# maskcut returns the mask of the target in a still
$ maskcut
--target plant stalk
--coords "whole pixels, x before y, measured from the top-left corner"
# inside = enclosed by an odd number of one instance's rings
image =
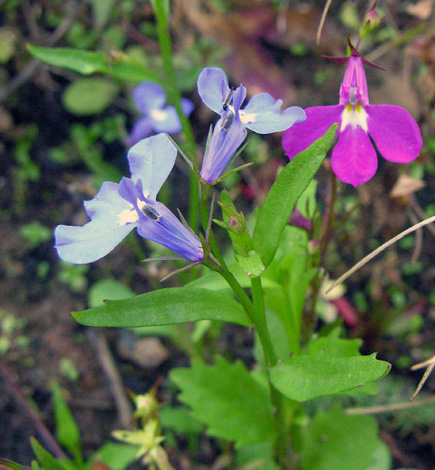
[[[158,37],[165,75],[166,83],[166,89],[169,99],[176,109],[185,136],[188,149],[194,169],[197,170],[198,164],[196,157],[196,150],[195,141],[192,128],[189,120],[185,115],[182,109],[181,102],[182,98],[178,84],[172,58],[172,48],[168,25],[169,11],[169,2],[165,0],[152,0],[152,4],[157,22]],[[198,215],[200,209],[198,183],[194,172],[190,172],[190,199],[188,221],[190,226],[195,233],[198,229],[199,225]]]

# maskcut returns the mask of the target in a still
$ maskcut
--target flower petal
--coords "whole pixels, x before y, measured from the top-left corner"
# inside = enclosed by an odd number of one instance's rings
[[[174,165],[177,153],[175,146],[170,141],[166,135],[159,134],[143,140],[134,145],[129,151],[127,156],[129,163],[132,178],[134,182],[141,179],[145,196],[151,199],[155,199],[158,192],[168,176]]]
[[[90,222],[82,226],[69,226],[61,225],[57,226],[54,233],[55,237],[55,248],[57,249],[58,255],[62,260],[74,264],[85,264],[93,262],[105,256],[117,246],[137,224],[130,224],[122,226],[111,225],[112,220],[102,218]]]
[[[114,249],[137,224],[137,215],[132,206],[118,195],[118,184],[107,182],[102,185],[98,194],[91,200],[84,203],[86,211],[92,220],[83,226],[71,226],[59,225],[55,230],[55,246],[61,259],[67,262],[75,264],[86,264],[100,259]]]
[[[188,117],[189,117],[195,107],[193,102],[190,100],[186,98],[182,98],[181,102],[181,106],[184,114]]]
[[[370,135],[373,139],[380,154],[386,159],[393,162],[406,163],[411,161],[418,157],[423,144],[420,130],[417,124],[410,114],[404,109],[398,106],[388,105],[374,105],[365,107],[368,114],[368,130]]]
[[[163,204],[156,201],[155,202],[149,201],[152,208],[158,213],[160,217],[158,221],[148,217],[140,212],[139,217],[138,233],[142,237],[162,245],[189,260],[195,262],[202,260],[204,255],[201,243],[198,237],[182,224],[168,208]]]
[[[300,107],[291,107],[287,108],[281,113],[282,100],[275,100],[269,93],[259,93],[251,98],[246,107],[240,111],[240,118],[243,124],[248,128],[257,133],[264,134],[283,131],[289,128],[296,122],[303,122],[306,118],[305,112]]]
[[[161,109],[164,105],[166,101],[165,93],[161,86],[151,82],[143,82],[136,87],[133,92],[133,96],[136,107],[147,117],[152,109]]]
[[[205,181],[210,184],[220,177],[248,133],[240,120],[235,116],[229,128],[225,128],[224,122],[225,118],[221,118],[216,124],[213,131],[210,143],[205,154],[200,174]]]
[[[211,67],[202,69],[197,82],[198,92],[203,102],[212,110],[219,114],[222,112],[223,103],[230,90],[225,72],[221,69],[216,67]]]
[[[336,106],[324,106],[308,108],[305,111],[307,119],[303,122],[294,124],[291,128],[285,131],[282,142],[283,147],[287,156],[291,159],[296,155],[310,146],[316,140],[322,136],[332,124],[341,122],[341,114],[344,106],[338,105]]]
[[[139,141],[151,135],[153,131],[152,126],[152,120],[148,117],[143,117],[138,120],[134,125],[131,131],[126,140],[126,147],[130,147]]]
[[[151,111],[150,115],[152,119],[152,123],[153,129],[156,133],[163,133],[165,132],[169,134],[175,133],[181,131],[181,124],[177,113],[175,107],[171,106],[168,106],[163,109],[156,109]]]
[[[348,125],[340,135],[331,157],[331,167],[338,178],[343,182],[356,186],[364,183],[373,177],[376,172],[377,166],[377,155],[368,135],[360,126],[356,126]]]

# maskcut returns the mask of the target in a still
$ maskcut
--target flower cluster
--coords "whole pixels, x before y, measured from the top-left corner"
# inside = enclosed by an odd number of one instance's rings
[[[412,161],[418,156],[422,147],[422,139],[418,125],[408,112],[399,106],[387,105],[370,105],[366,78],[363,65],[364,61],[352,46],[352,54],[349,58],[337,60],[348,62],[341,88],[339,105],[314,107],[306,109],[307,120],[289,129],[284,133],[283,146],[287,156],[291,159],[321,137],[332,124],[339,123],[339,134],[331,158],[331,165],[334,172],[341,181],[357,186],[370,180],[377,171],[377,154],[370,139],[373,140],[379,153],[386,159],[392,162],[405,163]]]
[[[91,221],[83,226],[70,226],[60,225],[55,230],[55,246],[61,259],[74,264],[85,264],[98,260],[107,254],[121,242],[132,229],[137,228],[139,235],[166,247],[183,257],[193,262],[200,262],[204,256],[201,243],[197,236],[184,226],[164,204],[156,201],[157,194],[173,167],[176,158],[177,150],[164,133],[142,140],[130,149],[127,156],[132,178],[122,178],[121,183],[104,182],[97,195],[91,200],[84,202],[84,207]]]

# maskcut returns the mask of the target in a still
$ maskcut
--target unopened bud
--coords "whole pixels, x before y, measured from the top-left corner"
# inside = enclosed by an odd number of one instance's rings
[[[382,19],[380,15],[376,9],[376,2],[372,7],[366,14],[362,23],[360,30],[360,35],[361,39],[365,38],[373,32],[378,28],[380,24]]]
[[[230,231],[236,234],[241,234],[244,230],[243,224],[238,219],[236,216],[230,216],[228,220],[228,226]]]

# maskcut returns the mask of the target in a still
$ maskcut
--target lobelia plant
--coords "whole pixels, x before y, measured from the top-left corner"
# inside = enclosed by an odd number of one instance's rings
[[[165,287],[123,300],[108,300],[102,305],[71,314],[82,325],[102,327],[163,327],[198,322],[193,334],[186,327],[179,341],[185,351],[193,351],[191,366],[170,371],[170,379],[180,390],[181,407],[163,406],[161,421],[157,417],[158,404],[152,391],[152,411],[142,418],[140,431],[115,431],[114,437],[137,446],[137,456],[159,469],[172,469],[161,428],[194,435],[204,424],[209,435],[235,445],[227,451],[233,468],[271,470],[304,469],[309,470],[346,469],[352,461],[352,470],[389,469],[392,461],[387,447],[379,438],[375,418],[350,414],[343,408],[343,396],[377,393],[375,383],[389,372],[391,365],[376,358],[376,353],[360,355],[361,339],[347,339],[340,324],[318,329],[314,313],[321,285],[327,282],[322,262],[322,223],[316,203],[316,186],[313,179],[332,145],[331,167],[340,180],[355,186],[368,181],[376,172],[376,152],[369,138],[386,159],[402,163],[412,161],[419,153],[423,142],[417,125],[406,111],[396,106],[369,104],[363,60],[352,46],[348,63],[337,106],[308,108],[290,107],[281,112],[282,101],[264,93],[253,96],[243,109],[242,105],[248,91],[241,85],[232,89],[224,72],[217,67],[205,68],[198,77],[198,92],[203,102],[220,116],[207,143],[201,169],[194,150],[192,134],[174,77],[167,27],[168,10],[165,2],[153,0],[163,58],[170,95],[189,144],[180,151],[191,167],[195,198],[199,196],[202,215],[194,214],[193,220],[202,220],[202,232],[191,224],[192,230],[155,197],[175,164],[177,148],[164,133],[138,141],[127,153],[132,178],[123,178],[119,184],[105,182],[95,197],[83,204],[91,221],[81,227],[61,225],[55,229],[56,249],[61,260],[81,265],[99,260],[117,246],[135,227],[139,236],[157,242],[177,254],[159,259],[185,259],[197,266],[183,287]],[[279,172],[262,206],[253,215],[240,213],[226,190],[219,192],[217,184],[248,134],[246,128],[261,134],[285,131],[283,145],[290,162]],[[249,369],[240,361],[230,362],[212,348],[204,355],[203,337],[211,321],[235,323],[255,331],[255,367]],[[108,68],[98,55],[84,55],[79,51],[31,49],[38,58],[83,72],[85,62],[94,71],[118,77],[137,76],[138,66],[127,59]],[[149,84],[135,91],[135,98],[147,118],[163,111],[164,93],[158,86]],[[231,247],[221,250],[213,235],[217,225],[226,230]],[[222,217],[214,218],[214,199],[218,194]],[[159,80],[146,69],[143,79]],[[140,93],[153,90],[149,101]],[[176,123],[172,107],[169,121]],[[328,396],[329,407],[319,400]],[[170,417],[179,416],[176,427]]]

